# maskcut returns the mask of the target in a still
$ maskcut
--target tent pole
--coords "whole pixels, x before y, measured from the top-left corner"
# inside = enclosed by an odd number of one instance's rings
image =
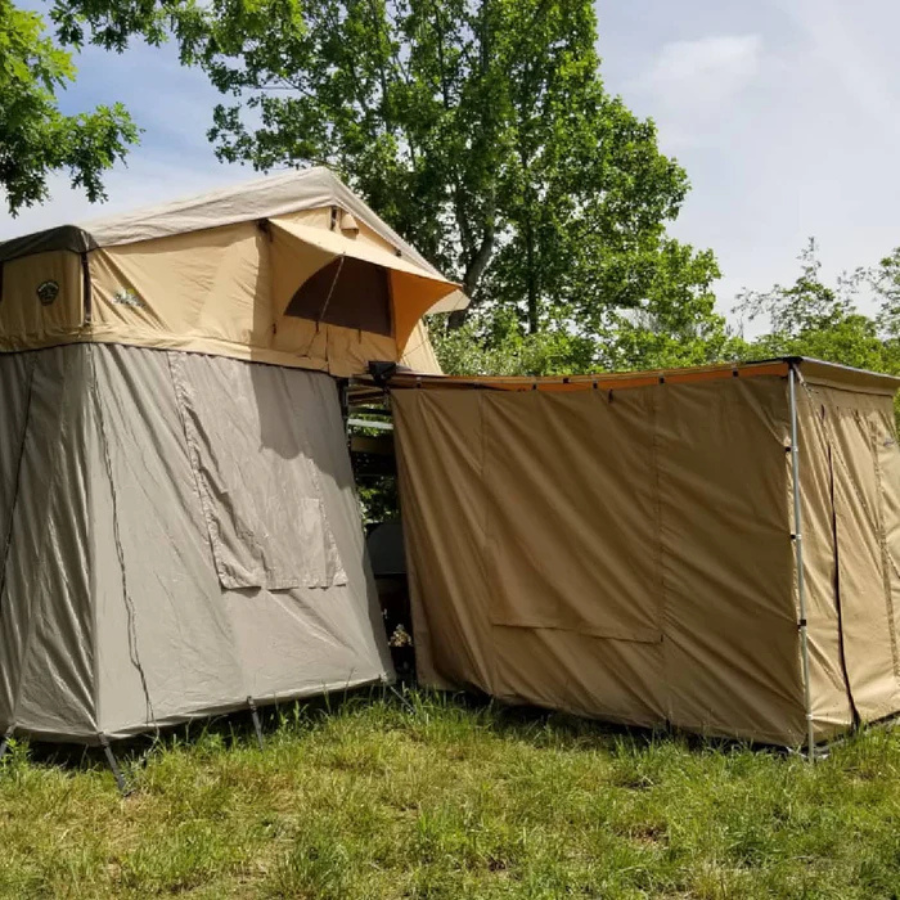
[[[264,750],[264,741],[262,729],[257,707],[252,697],[248,696],[247,701],[249,706],[256,735],[260,750]]]
[[[797,575],[802,671],[804,685],[808,759],[815,761],[815,747],[811,695],[808,634],[803,559],[802,522],[800,491],[798,432],[796,392],[796,378],[795,365],[791,363],[789,369],[790,415],[791,421],[791,454],[793,482],[794,526],[794,541]]]
[[[126,786],[125,781],[109,743],[108,738],[104,735],[99,735],[100,744],[104,751],[108,763],[113,774],[120,793],[124,796],[128,793]]]
[[[0,739],[0,762],[3,758],[9,749],[9,744],[13,734],[13,728],[9,728],[3,735],[2,739]]]

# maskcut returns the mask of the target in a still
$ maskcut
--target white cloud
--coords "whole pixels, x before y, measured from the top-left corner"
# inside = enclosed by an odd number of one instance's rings
[[[860,22],[879,23],[890,35],[900,21],[895,6],[888,18],[869,0],[869,9],[856,7],[832,0],[792,0],[784,5],[785,11],[806,34],[814,60],[832,71],[837,77],[848,99],[867,115],[873,124],[893,140],[900,138],[900,93],[897,89],[896,72],[885,57],[879,41],[872,39],[871,23],[860,32]]]
[[[652,68],[642,80],[642,86],[667,112],[701,118],[720,113],[729,102],[752,82],[759,72],[762,49],[762,39],[758,34],[709,36],[696,40],[671,42],[664,45]]]

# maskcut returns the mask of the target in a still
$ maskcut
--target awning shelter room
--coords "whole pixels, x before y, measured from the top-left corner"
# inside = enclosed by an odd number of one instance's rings
[[[697,732],[793,746],[826,740],[858,723],[878,720],[900,711],[900,464],[893,405],[898,379],[807,360],[778,360],[767,363],[609,376],[535,379],[446,379],[396,375],[389,383],[393,407],[419,677],[424,684],[444,688],[474,688],[509,702],[535,704],[626,724],[677,727]]]

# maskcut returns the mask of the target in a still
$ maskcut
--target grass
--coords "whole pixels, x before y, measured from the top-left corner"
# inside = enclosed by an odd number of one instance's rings
[[[0,897],[143,897],[178,893],[195,898],[477,898],[900,898],[900,734],[877,728],[855,736],[814,767],[791,755],[640,733],[631,734],[568,718],[473,706],[439,695],[413,693],[352,698],[331,708],[300,705],[269,718],[265,751],[260,751],[242,719],[168,736],[142,757],[133,751],[122,760],[133,793],[123,799],[99,756],[66,762],[20,744],[0,765]]]

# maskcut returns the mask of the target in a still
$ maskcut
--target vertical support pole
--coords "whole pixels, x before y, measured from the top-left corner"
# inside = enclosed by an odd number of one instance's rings
[[[9,747],[9,743],[13,733],[13,729],[9,728],[3,735],[2,739],[0,739],[0,762],[7,752]]]
[[[342,380],[338,384],[339,397],[343,434],[348,451],[349,453],[352,442],[348,421],[350,416],[349,403],[349,392],[350,384],[349,380]]]
[[[258,743],[260,750],[264,750],[264,741],[262,729],[257,707],[252,697],[248,696],[247,700],[251,713],[253,723]]]
[[[789,372],[790,413],[791,427],[791,451],[793,488],[795,561],[797,574],[799,617],[799,630],[801,645],[802,676],[804,683],[805,705],[807,725],[807,748],[810,761],[815,761],[814,725],[812,712],[807,615],[803,561],[802,520],[800,483],[796,383],[797,377],[794,364],[790,363]]]
[[[127,792],[125,781],[109,743],[108,738],[104,735],[100,735],[99,739],[108,763],[113,774],[120,793],[124,796]]]

